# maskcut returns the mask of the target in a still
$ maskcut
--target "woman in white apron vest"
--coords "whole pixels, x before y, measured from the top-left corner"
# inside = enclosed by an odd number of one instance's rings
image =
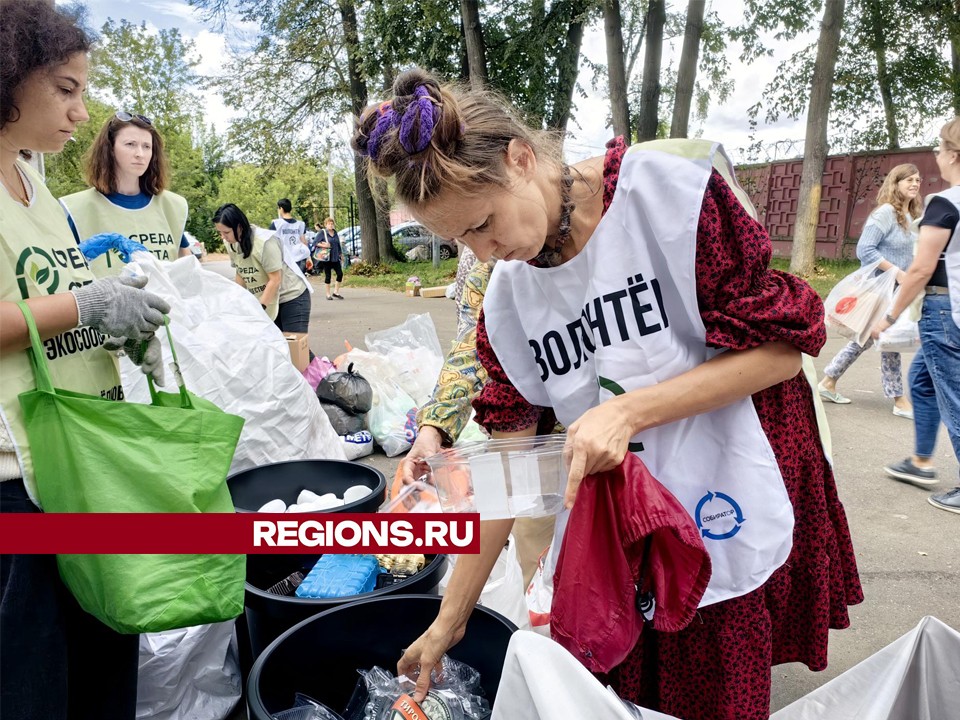
[[[85,158],[85,177],[91,188],[61,198],[77,243],[99,233],[118,233],[140,242],[161,261],[171,261],[190,254],[189,244],[184,232],[188,212],[187,201],[181,196],[167,190],[170,174],[161,136],[150,119],[143,115],[119,111],[102,126]],[[90,267],[97,278],[120,274],[124,263],[114,249],[92,260]]]
[[[923,297],[919,326],[923,359],[931,375],[941,418],[946,427],[956,456],[960,459],[960,327],[960,240],[957,236],[960,225],[960,116],[941,128],[936,160],[942,178],[951,185],[949,189],[929,197],[920,226],[917,252],[889,312],[871,332],[874,338],[891,325],[922,293]],[[960,481],[954,489],[928,497],[931,505],[954,513],[960,513]]]
[[[714,571],[695,620],[682,632],[664,633],[645,628],[631,654],[607,678],[624,698],[688,720],[768,717],[771,664],[799,661],[816,670],[826,667],[828,629],[848,626],[847,605],[862,600],[849,531],[816,426],[814,393],[801,369],[801,351],[816,355],[825,340],[820,299],[797,277],[766,270],[772,249],[764,228],[751,217],[721,148],[705,141],[675,141],[631,148],[612,141],[606,155],[567,167],[552,139],[523,125],[506,105],[483,93],[443,86],[420,69],[398,77],[392,100],[364,111],[352,142],[373,173],[394,178],[397,196],[422,223],[441,236],[461,240],[482,261],[498,257],[478,328],[477,351],[490,377],[475,404],[478,421],[497,436],[532,435],[554,415],[567,429],[572,458],[566,500],[571,505],[583,476],[617,467],[632,450],[702,527]],[[511,520],[481,523],[481,554],[460,558],[435,622],[404,654],[397,670],[422,669],[416,695],[421,698],[429,683],[428,669],[463,635],[469,615],[511,527]]]
[[[286,259],[279,239],[273,231],[252,226],[243,211],[234,204],[226,204],[217,209],[213,219],[216,229],[224,243],[232,266],[236,272],[235,282],[251,292],[260,302],[263,309],[282,332],[308,333],[311,304],[309,283],[298,267]]]
[[[35,388],[34,376],[26,350],[30,343],[25,320],[16,302],[26,301],[36,322],[56,387],[114,398],[123,397],[115,359],[102,348],[103,334],[148,339],[170,309],[163,300],[142,289],[142,280],[111,278],[95,280],[77,246],[62,211],[36,171],[21,156],[31,152],[54,153],[61,151],[78,124],[89,119],[82,100],[86,87],[89,40],[73,20],[43,0],[0,0],[0,155],[0,453],[0,510],[4,513],[38,513],[31,457],[18,395]],[[73,717],[78,710],[87,716],[131,719],[135,717],[139,636],[118,634],[81,609],[61,582],[54,555],[2,555],[0,563],[0,716],[7,720]]]

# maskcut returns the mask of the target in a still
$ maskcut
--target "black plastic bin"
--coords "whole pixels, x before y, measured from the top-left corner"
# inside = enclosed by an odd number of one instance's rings
[[[363,594],[338,598],[312,599],[293,596],[280,596],[264,591],[276,583],[305,565],[312,566],[321,555],[300,556],[272,555],[259,557],[272,559],[275,564],[260,576],[248,566],[245,599],[245,611],[253,659],[259,656],[270,643],[293,625],[333,607],[355,601],[392,595],[423,594],[436,594],[448,564],[446,555],[427,555],[427,565],[420,572],[404,580]]]
[[[254,664],[246,687],[250,720],[271,720],[272,714],[289,708],[293,705],[295,693],[302,692],[338,712],[343,712],[359,679],[358,669],[366,670],[376,665],[394,672],[402,651],[424,632],[437,616],[441,598],[429,595],[394,595],[346,604],[316,615],[289,629],[266,649]],[[448,652],[451,657],[470,665],[480,673],[482,687],[491,705],[495,698],[510,637],[518,628],[496,612],[478,606],[474,609],[463,639]]]
[[[386,495],[386,477],[376,468],[356,462],[322,459],[273,463],[241,471],[227,478],[227,485],[237,512],[254,512],[271,500],[279,498],[289,506],[294,503],[302,490],[307,489],[320,495],[331,492],[341,496],[350,486],[363,484],[371,488],[371,495],[346,505],[321,512],[330,513],[373,513],[380,507]],[[241,673],[246,679],[256,655],[282,632],[305,617],[327,608],[329,604],[295,612],[292,604],[279,602],[286,599],[261,592],[303,565],[319,558],[319,554],[297,555],[249,554],[247,560],[244,622],[237,621]],[[266,584],[262,584],[267,577],[275,578]],[[269,604],[278,601],[276,608]]]

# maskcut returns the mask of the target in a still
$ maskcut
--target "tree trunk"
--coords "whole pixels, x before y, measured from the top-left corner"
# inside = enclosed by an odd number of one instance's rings
[[[955,115],[960,115],[960,0],[954,0],[954,14],[953,21],[950,25],[951,63],[951,70],[950,85],[953,108]]]
[[[374,177],[372,183],[375,197],[379,200],[376,205],[377,233],[380,261],[385,263],[395,261],[400,261],[404,259],[397,251],[393,244],[391,232],[389,188],[386,179],[379,177]]]
[[[705,0],[689,0],[681,58],[679,62],[678,73],[670,136],[674,138],[686,138],[688,134],[688,126],[698,65],[699,53],[705,7]]]
[[[579,68],[580,50],[584,32],[584,16],[586,12],[586,3],[575,3],[571,11],[571,21],[568,26],[566,42],[557,60],[558,72],[558,81],[552,109],[547,122],[547,127],[565,133],[572,106],[572,96],[575,89]]]
[[[376,265],[380,260],[379,244],[371,240],[376,237],[377,220],[375,202],[367,178],[365,158],[355,154],[354,161],[355,183],[362,248],[361,253],[362,261]],[[368,96],[366,84],[360,72],[359,53],[359,41],[354,0],[340,0],[339,6],[344,32],[344,39],[347,52],[352,112],[358,117],[367,104]]]
[[[460,6],[463,30],[467,49],[467,57],[471,87],[475,89],[482,89],[488,82],[486,67],[486,54],[478,5],[478,0],[460,0]]]
[[[655,139],[657,135],[660,86],[660,78],[663,32],[665,21],[665,0],[650,0],[646,22],[646,42],[644,64],[641,88],[641,98],[638,128],[638,140],[642,141]]]
[[[604,0],[603,5],[605,38],[613,130],[615,136],[623,136],[629,145],[631,138],[629,120],[629,113],[622,30],[621,10],[619,0]]]
[[[816,242],[824,165],[828,150],[827,132],[834,77],[843,20],[845,0],[825,0],[815,63],[813,71],[807,119],[804,156],[799,197],[794,233],[790,271],[804,277],[812,275],[815,266]]]
[[[881,10],[880,4],[881,0],[869,0],[864,3],[865,16],[864,20],[869,26],[870,31],[869,36],[877,64],[877,81],[883,107],[886,127],[888,135],[888,149],[896,149],[900,147],[891,82],[891,78],[888,72],[886,55],[887,47],[887,30]]]

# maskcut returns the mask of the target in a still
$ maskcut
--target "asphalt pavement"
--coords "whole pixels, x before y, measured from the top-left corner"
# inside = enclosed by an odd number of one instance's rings
[[[839,491],[851,528],[866,601],[850,609],[851,627],[831,633],[829,668],[815,673],[796,663],[773,668],[772,711],[782,708],[867,658],[912,629],[926,614],[960,630],[960,515],[933,508],[927,501],[930,491],[888,479],[882,471],[883,465],[910,455],[913,443],[913,422],[892,415],[892,402],[884,398],[880,384],[879,353],[869,349],[838,383],[838,390],[854,401],[848,405],[827,404],[826,410],[832,433],[835,471]],[[311,346],[315,353],[333,358],[345,350],[344,341],[362,348],[365,333],[401,324],[408,315],[427,312],[432,316],[443,348],[448,348],[456,329],[455,303],[447,299],[426,299],[383,290],[343,288],[344,300],[325,301],[322,283],[315,278],[310,331]],[[941,482],[933,491],[949,489],[958,482],[958,465],[945,432],[942,427],[934,457]],[[833,333],[815,363],[818,373],[846,341]],[[378,454],[364,460],[391,478],[399,460]],[[912,353],[902,356],[905,381]]]

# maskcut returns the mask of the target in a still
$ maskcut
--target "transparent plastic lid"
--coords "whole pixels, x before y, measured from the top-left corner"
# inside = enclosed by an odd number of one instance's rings
[[[563,509],[563,497],[567,479],[567,462],[564,455],[565,435],[551,435],[479,441],[452,448],[425,459],[431,470],[431,482],[436,487],[443,512],[478,512],[483,520],[522,517],[539,517],[556,514]]]

